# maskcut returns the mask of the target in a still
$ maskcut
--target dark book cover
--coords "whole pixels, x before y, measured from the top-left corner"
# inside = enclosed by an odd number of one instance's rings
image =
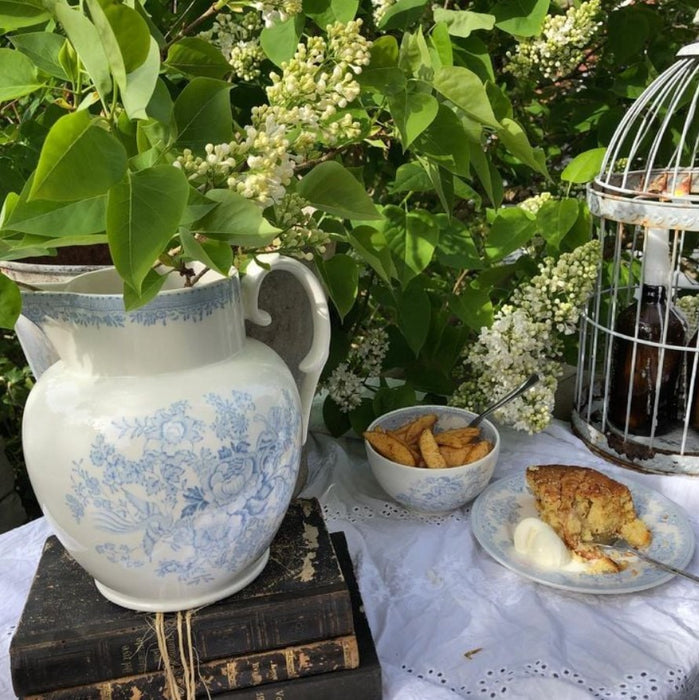
[[[353,603],[355,634],[357,639],[360,663],[357,668],[304,677],[284,682],[276,682],[227,692],[214,696],[216,700],[382,700],[382,681],[381,670],[373,639],[364,611],[363,604],[354,573],[344,534],[340,532],[331,535],[344,574],[349,586]]]
[[[11,674],[15,691],[20,696],[160,670],[162,660],[155,634],[155,615],[127,610],[107,601],[97,590],[92,579],[66,552],[53,535],[47,541],[21,617],[10,645]],[[316,500],[296,500],[290,507],[271,548],[269,562],[258,578],[239,592],[221,601],[197,610],[191,617],[191,638],[200,663],[212,660],[354,634],[350,596],[318,504]],[[176,659],[177,613],[164,615],[164,626],[170,655]]]
[[[357,668],[359,661],[359,652],[355,634],[342,637],[317,641],[225,659],[193,664],[189,681],[190,687],[197,698],[204,698],[218,695],[224,691],[341,670]],[[177,689],[177,695],[171,693],[166,673],[162,671],[131,676],[25,696],[25,700],[127,700],[137,698],[160,698],[168,700],[187,696],[187,683],[180,670],[172,677]]]

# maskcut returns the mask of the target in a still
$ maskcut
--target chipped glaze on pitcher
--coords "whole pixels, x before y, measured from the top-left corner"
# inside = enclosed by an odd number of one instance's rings
[[[327,355],[329,340],[328,308],[317,280],[298,262],[274,255],[272,265],[295,273],[306,289],[314,307],[314,343],[301,368],[305,373],[300,393],[288,367],[271,348],[244,335],[244,318],[265,322],[265,315],[256,308],[257,291],[266,272],[254,266],[243,281],[245,304],[237,276],[215,279],[188,289],[167,289],[145,306],[126,314],[114,270],[86,274],[56,288],[23,294],[23,315],[40,329],[60,359],[40,376],[24,408],[23,441],[28,471],[42,509],[64,547],[93,576],[100,591],[112,602],[141,611],[172,611],[196,607],[230,595],[252,581],[265,567],[269,547],[289,504],[297,475],[313,392]]]

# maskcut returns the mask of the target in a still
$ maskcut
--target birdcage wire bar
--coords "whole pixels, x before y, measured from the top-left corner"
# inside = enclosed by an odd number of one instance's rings
[[[601,241],[597,283],[581,319],[572,421],[575,432],[596,452],[624,466],[656,473],[699,475],[699,398],[694,400],[699,393],[699,342],[679,346],[668,341],[670,304],[666,309],[662,336],[656,343],[638,337],[640,307],[637,303],[636,332],[630,336],[615,329],[619,313],[639,296],[647,260],[646,249],[649,228],[668,230],[670,275],[667,292],[669,302],[676,306],[696,295],[699,309],[699,165],[696,160],[699,147],[699,42],[683,48],[672,66],[654,80],[623,117],[609,145],[597,178],[588,186],[587,199],[593,218],[593,235]],[[666,357],[682,355],[682,362],[674,421],[669,431],[658,435],[653,427],[648,435],[635,434],[629,429],[630,387],[626,402],[627,418],[625,426],[613,425],[609,418],[612,358],[615,338],[632,343],[631,368],[632,376],[637,353],[643,347],[655,348],[661,368]],[[658,371],[652,425],[658,417],[658,399],[661,377]],[[687,338],[693,337],[698,321],[693,311]]]

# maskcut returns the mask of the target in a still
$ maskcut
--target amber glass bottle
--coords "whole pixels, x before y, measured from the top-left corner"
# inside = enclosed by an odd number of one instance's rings
[[[645,249],[644,282],[641,287],[640,298],[622,311],[617,318],[616,330],[619,335],[614,337],[612,353],[611,378],[608,405],[608,421],[619,430],[627,429],[630,433],[639,435],[662,434],[670,431],[677,414],[679,384],[684,354],[682,350],[667,349],[667,346],[686,346],[687,323],[668,301],[666,284],[669,277],[667,230],[649,229]],[[644,344],[636,341],[649,341],[660,344],[663,348]],[[653,431],[654,415],[656,419]]]

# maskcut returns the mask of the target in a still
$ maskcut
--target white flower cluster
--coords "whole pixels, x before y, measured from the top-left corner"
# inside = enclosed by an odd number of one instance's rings
[[[286,134],[286,127],[275,123],[272,116],[268,116],[260,128],[250,125],[246,126],[233,142],[216,145],[208,144],[205,149],[205,157],[196,156],[187,148],[175,161],[174,165],[183,169],[191,182],[208,187],[227,187],[247,198],[255,200],[264,208],[281,201],[291,180],[294,170],[294,163],[288,150],[289,144]]]
[[[296,193],[287,193],[279,204],[275,208],[275,224],[282,229],[282,233],[271,245],[271,249],[296,258],[308,261],[314,260],[312,251],[322,255],[326,250],[330,239],[329,234],[316,226],[312,209],[308,206],[308,202]]]
[[[524,200],[518,204],[519,207],[531,214],[536,215],[543,204],[552,199],[552,194],[545,191]]]
[[[370,60],[370,43],[359,33],[363,22],[359,19],[344,23],[337,22],[327,27],[327,40],[321,36],[310,37],[305,44],[299,44],[296,53],[289,61],[282,64],[282,76],[273,71],[270,75],[272,83],[267,89],[268,105],[258,107],[253,111],[257,119],[271,112],[277,122],[298,128],[298,135],[294,138],[293,148],[296,153],[306,154],[320,142],[332,147],[342,140],[355,138],[360,132],[360,125],[352,119],[351,114],[338,115],[359,95],[360,87],[355,77]]]
[[[264,208],[281,202],[292,179],[295,165],[303,160],[320,144],[334,146],[342,140],[357,137],[361,128],[349,112],[340,114],[359,94],[360,89],[355,77],[370,60],[369,52],[370,44],[360,33],[362,22],[357,20],[345,24],[337,22],[327,27],[327,40],[320,36],[310,37],[306,44],[300,44],[294,57],[282,66],[282,75],[271,73],[272,84],[267,88],[268,104],[255,106],[252,110],[251,124],[244,127],[232,142],[225,144],[208,144],[203,158],[186,149],[173,164],[183,169],[192,183],[203,188],[227,187],[258,203]]]
[[[533,372],[538,372],[542,380],[527,392],[498,411],[497,418],[516,429],[534,432],[542,430],[550,421],[560,369],[559,360],[563,345],[563,337],[575,331],[579,315],[594,287],[597,276],[599,241],[592,241],[568,253],[562,254],[557,262],[548,257],[540,266],[539,274],[514,292],[510,304],[502,306],[491,327],[482,329],[477,342],[467,352],[464,364],[468,379],[459,387],[450,400],[450,404],[477,410],[513,389]]]
[[[266,26],[269,27],[277,23],[282,22],[289,18],[298,14],[302,11],[302,0],[263,0],[265,1],[255,2],[251,5],[259,11]]]
[[[383,363],[388,347],[388,335],[384,329],[376,327],[366,330],[353,345],[348,356],[347,361],[337,366],[325,383],[325,387],[333,401],[337,404],[341,412],[349,412],[360,405],[364,383],[367,378],[376,377],[380,375]]]
[[[253,10],[242,13],[221,12],[216,15],[211,29],[200,33],[200,37],[219,49],[231,65],[233,76],[246,81],[251,81],[259,77],[261,73],[259,66],[265,58],[265,54],[260,45],[259,36],[262,26],[262,22],[258,13]]]
[[[372,17],[375,25],[378,26],[388,10],[392,6],[398,1],[396,0],[371,0],[372,8]]]
[[[600,20],[600,0],[587,0],[577,7],[571,6],[564,14],[546,16],[539,36],[523,39],[518,45],[515,53],[508,52],[509,63],[505,68],[517,78],[525,79],[539,75],[548,80],[555,80],[570,73],[584,61],[584,52],[602,24]]]

